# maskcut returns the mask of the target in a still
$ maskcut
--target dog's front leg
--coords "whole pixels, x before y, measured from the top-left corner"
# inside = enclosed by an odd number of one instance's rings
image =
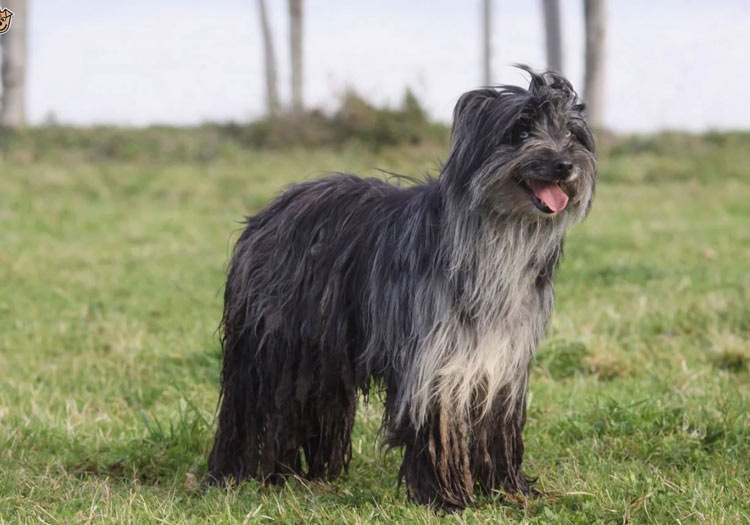
[[[468,423],[461,418],[457,418],[443,407],[435,409],[427,421],[406,444],[399,477],[405,480],[408,497],[414,501],[440,509],[451,510],[460,509],[472,504],[473,482],[467,445]]]
[[[526,418],[526,391],[515,402],[509,417],[506,417],[508,407],[501,402],[502,396],[496,403],[492,414],[484,418],[477,426],[472,436],[470,448],[472,475],[482,489],[488,492],[503,490],[510,493],[519,492],[525,494],[529,493],[529,484],[521,468],[524,449],[522,433]]]

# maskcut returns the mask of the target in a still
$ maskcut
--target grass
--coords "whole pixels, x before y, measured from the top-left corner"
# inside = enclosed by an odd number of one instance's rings
[[[355,454],[348,473],[331,485],[294,480],[282,487],[262,488],[252,481],[226,491],[200,485],[213,432],[220,358],[216,334],[225,264],[242,215],[260,209],[284,184],[328,170],[343,170],[378,176],[375,167],[413,174],[435,169],[444,149],[427,144],[374,151],[351,144],[337,149],[275,151],[217,150],[203,160],[92,157],[73,148],[52,152],[4,149],[0,198],[0,522],[253,522],[273,519],[288,522],[422,522],[524,521],[540,523],[643,522],[750,523],[750,136],[741,134],[610,138],[603,147],[598,194],[590,218],[571,232],[557,283],[558,304],[554,320],[535,361],[531,383],[525,466],[545,495],[535,499],[479,499],[477,507],[454,516],[438,515],[409,503],[395,484],[400,454],[381,455],[376,438],[380,415],[377,401],[360,409],[353,439]]]

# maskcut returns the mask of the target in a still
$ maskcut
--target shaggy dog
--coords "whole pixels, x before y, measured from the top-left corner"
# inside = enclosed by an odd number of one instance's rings
[[[440,508],[462,508],[471,503],[475,489],[528,492],[528,482],[521,470],[529,362],[543,335],[554,306],[553,277],[561,255],[565,230],[588,213],[594,190],[596,167],[593,137],[571,84],[556,72],[537,74],[525,68],[531,76],[529,89],[512,86],[479,89],[462,95],[455,108],[451,151],[438,178],[404,188],[378,180],[339,175],[292,185],[261,212],[247,219],[228,268],[222,325],[223,361],[218,429],[209,459],[209,479],[217,483],[251,477],[273,483],[292,473],[314,479],[334,479],[348,466],[358,393],[367,393],[372,384],[381,385],[386,393],[383,426],[387,446],[404,448],[399,476],[412,500]]]

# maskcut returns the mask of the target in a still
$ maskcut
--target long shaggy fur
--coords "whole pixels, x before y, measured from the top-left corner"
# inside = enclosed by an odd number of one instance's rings
[[[508,86],[471,91],[461,97],[455,110],[451,152],[438,178],[402,188],[379,180],[340,175],[293,185],[260,213],[248,219],[229,266],[222,325],[223,363],[218,429],[209,460],[209,477],[215,481],[251,478],[276,482],[289,473],[331,480],[348,465],[358,392],[367,392],[373,381],[382,384],[386,393],[384,428],[387,445],[405,447],[400,474],[412,499],[445,508],[470,505],[475,489],[525,491],[529,488],[521,469],[529,361],[545,330],[553,307],[552,277],[560,257],[565,229],[588,213],[593,194],[596,168],[593,139],[571,85],[558,74],[531,72],[529,89]],[[534,203],[528,184],[537,181],[556,181],[569,198],[568,206],[557,214]],[[561,176],[556,170],[562,161],[573,166]]]

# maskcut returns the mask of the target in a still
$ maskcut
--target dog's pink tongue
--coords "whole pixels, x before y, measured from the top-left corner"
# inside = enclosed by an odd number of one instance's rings
[[[532,181],[529,185],[537,198],[546,204],[548,208],[554,212],[561,212],[566,206],[568,201],[568,197],[560,188],[556,183],[552,182]]]

